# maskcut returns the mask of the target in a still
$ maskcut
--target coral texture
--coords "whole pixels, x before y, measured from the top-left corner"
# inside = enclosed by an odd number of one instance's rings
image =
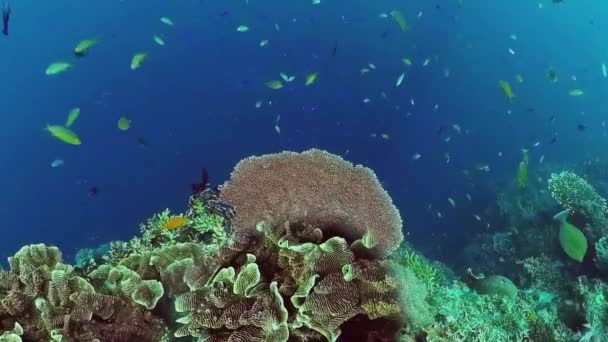
[[[246,158],[237,164],[229,180],[220,187],[220,198],[234,205],[236,212],[234,227],[242,233],[254,232],[256,224],[261,221],[265,221],[274,226],[280,226],[285,222],[305,222],[321,229],[335,231],[349,241],[360,239],[367,234],[371,234],[370,240],[374,242],[376,251],[382,255],[386,255],[396,249],[403,238],[401,218],[391,199],[381,186],[373,171],[360,165],[356,166],[337,156],[324,151],[312,149],[301,153],[287,152]]]

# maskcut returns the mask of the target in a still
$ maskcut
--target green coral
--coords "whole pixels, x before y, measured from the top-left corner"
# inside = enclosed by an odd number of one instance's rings
[[[5,331],[1,336],[0,334],[0,342],[21,342],[22,340],[21,336],[23,335],[24,331],[22,326],[17,322],[14,323],[14,327],[13,329],[9,331]]]
[[[409,247],[405,246],[402,246],[397,249],[391,257],[395,261],[410,270],[418,279],[424,283],[430,295],[435,289],[445,281],[443,274],[429,261]]]
[[[191,202],[191,206],[189,215],[192,219],[192,225],[193,229],[202,234],[211,234],[211,243],[221,243],[227,239],[224,217],[219,215],[210,213],[205,207],[205,205],[201,199],[197,198],[193,198]]]
[[[582,299],[586,323],[585,325],[586,329],[581,334],[579,341],[585,342],[594,341],[604,341],[608,340],[608,303],[607,299],[608,293],[608,286],[601,282],[596,282],[592,283],[583,278],[579,278],[579,282],[576,286],[576,290]]]
[[[437,342],[460,341],[483,342],[489,341],[498,342],[525,341],[572,341],[572,334],[558,318],[556,303],[546,300],[547,296],[542,292],[534,290],[526,291],[515,297],[481,295],[460,283],[440,289],[432,299],[432,304],[437,313],[438,321],[431,328],[427,329],[427,340]]]

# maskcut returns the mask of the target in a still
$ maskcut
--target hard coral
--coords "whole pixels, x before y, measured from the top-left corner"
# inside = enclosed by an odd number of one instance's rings
[[[320,229],[326,235],[339,235],[351,242],[368,235],[369,241],[375,243],[375,251],[381,255],[385,255],[395,250],[403,238],[401,218],[390,197],[381,186],[373,171],[360,165],[355,166],[339,157],[324,151],[312,149],[302,153],[288,152],[246,158],[237,164],[229,180],[220,187],[220,198],[234,205],[236,211],[235,226],[236,234],[245,234],[255,232],[256,223],[264,220],[273,226],[281,227],[286,221],[292,224],[312,225]]]
[[[556,201],[562,206],[573,213],[579,213],[585,216],[589,220],[591,227],[586,228],[587,235],[594,241],[600,240],[599,238],[608,234],[608,221],[606,214],[608,207],[606,200],[600,196],[590,184],[585,180],[572,172],[564,171],[558,174],[552,174],[548,182],[548,187]]]

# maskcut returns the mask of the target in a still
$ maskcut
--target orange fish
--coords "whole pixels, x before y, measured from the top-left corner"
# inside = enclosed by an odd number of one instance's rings
[[[162,228],[169,231],[180,228],[188,224],[189,221],[186,217],[182,216],[173,216],[163,223]]]

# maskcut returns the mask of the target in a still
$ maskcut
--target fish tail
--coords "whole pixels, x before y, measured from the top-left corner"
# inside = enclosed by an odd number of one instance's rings
[[[567,220],[569,214],[569,210],[564,210],[554,215],[553,219],[554,219],[562,223],[565,223]]]

